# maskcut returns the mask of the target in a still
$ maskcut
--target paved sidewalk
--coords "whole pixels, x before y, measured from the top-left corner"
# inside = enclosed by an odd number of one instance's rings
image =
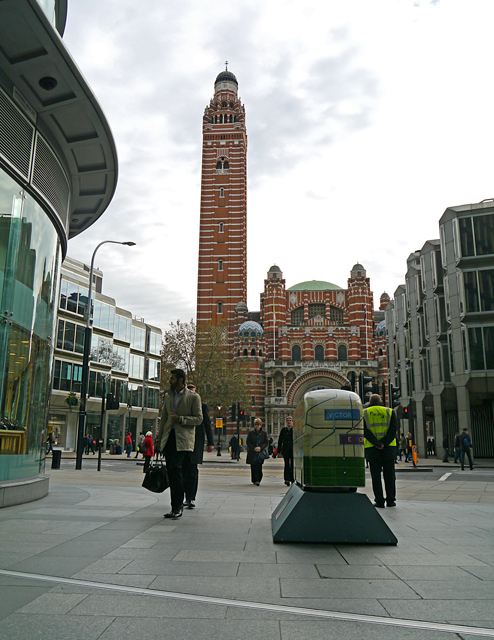
[[[272,462],[260,487],[253,487],[244,474],[247,465],[225,465],[225,470],[203,467],[197,508],[176,521],[163,520],[163,513],[169,509],[169,494],[155,495],[141,489],[142,469],[134,464],[124,471],[50,470],[50,496],[38,502],[0,510],[0,532],[3,542],[0,558],[0,637],[5,639],[106,640],[133,638],[241,640],[354,640],[365,636],[366,640],[425,640],[494,637],[494,504],[479,501],[479,496],[493,493],[494,483],[464,482],[477,487],[469,493],[460,486],[447,490],[452,499],[436,499],[443,486],[456,483],[439,481],[443,471],[430,473],[432,480],[399,479],[398,507],[380,512],[399,540],[398,546],[272,544],[270,515],[285,493],[277,461]],[[432,486],[438,486],[435,501],[427,499]],[[409,488],[415,499],[406,499]]]

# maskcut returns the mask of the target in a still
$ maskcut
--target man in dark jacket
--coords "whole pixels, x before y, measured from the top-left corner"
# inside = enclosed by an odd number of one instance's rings
[[[189,458],[184,461],[183,468],[183,473],[185,496],[185,506],[190,509],[195,508],[195,503],[198,486],[198,464],[203,464],[203,458],[205,439],[207,439],[207,451],[210,452],[214,450],[214,439],[208,407],[205,403],[201,403],[203,418],[202,424],[196,426],[194,450],[191,454]],[[196,386],[188,383],[187,388],[194,393],[196,392]]]
[[[283,456],[284,460],[284,481],[286,486],[288,486],[294,482],[293,459],[293,420],[291,416],[286,417],[286,426],[282,428],[280,434],[278,442],[278,456]]]
[[[460,454],[461,470],[464,470],[465,454],[466,454],[469,460],[470,470],[474,469],[471,452],[472,444],[470,436],[467,428],[464,428],[461,435],[459,436],[460,446]]]

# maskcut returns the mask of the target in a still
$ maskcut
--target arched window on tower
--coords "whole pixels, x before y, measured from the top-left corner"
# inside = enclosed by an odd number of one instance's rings
[[[256,354],[254,347],[251,351],[251,356],[255,356]]]
[[[337,358],[340,361],[345,361],[348,359],[347,356],[347,346],[342,344],[338,345]]]
[[[218,302],[217,305],[217,313],[219,314],[223,313],[222,312],[223,303],[222,302]]]
[[[220,188],[220,197],[224,197],[224,188]]]
[[[219,119],[219,123],[222,124],[223,122],[223,114],[220,114]]]
[[[292,360],[295,361],[301,361],[301,347],[298,345],[294,345],[292,348]]]
[[[222,101],[221,106],[222,108],[226,108],[227,107],[227,103],[226,101]]]
[[[247,349],[244,349],[243,352],[243,356],[247,356],[248,354],[248,353]]]
[[[322,345],[316,345],[315,350],[315,360],[318,361],[324,361],[324,346]]]
[[[229,163],[227,159],[223,156],[219,158],[216,164],[216,174],[228,174],[229,172]]]
[[[218,269],[219,271],[223,271],[223,260],[219,260],[218,263]]]
[[[221,222],[219,224],[219,232],[222,233],[224,232],[224,224],[225,223]]]

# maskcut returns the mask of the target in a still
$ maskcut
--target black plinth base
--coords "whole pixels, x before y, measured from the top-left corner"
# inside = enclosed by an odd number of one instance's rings
[[[304,491],[294,483],[272,515],[273,542],[334,543],[396,545],[398,541],[367,496],[361,493],[328,493]]]

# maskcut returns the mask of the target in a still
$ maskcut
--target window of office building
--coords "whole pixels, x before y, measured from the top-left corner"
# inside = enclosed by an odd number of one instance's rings
[[[148,352],[155,355],[159,355],[161,350],[162,336],[158,332],[148,331]]]
[[[159,389],[155,388],[148,387],[146,391],[146,407],[153,409],[159,409]]]
[[[132,323],[130,318],[116,314],[114,318],[114,337],[118,339],[123,341],[130,342],[131,338],[131,325]]]
[[[160,378],[160,362],[152,359],[148,359],[148,367],[147,376],[146,376],[148,380],[155,381],[159,382]]]
[[[470,360],[470,366],[472,371],[479,370],[490,370],[494,369],[494,326],[485,326],[483,327],[472,327],[468,328],[468,336]]]
[[[494,214],[486,214],[486,215],[462,217],[458,221],[461,249],[461,253],[463,257],[487,255],[494,254]]]
[[[108,304],[96,300],[94,301],[93,318],[93,326],[114,332],[114,324],[115,308]]]
[[[78,393],[81,391],[82,371],[82,366],[69,362],[59,360],[55,360],[54,367],[53,388],[59,390]]]
[[[88,292],[87,288],[81,287],[66,280],[62,280],[60,288],[60,293],[59,304],[60,308],[82,316],[84,315],[87,306]]]
[[[144,357],[133,354],[131,354],[130,356],[129,377],[144,379]]]
[[[131,330],[131,346],[132,348],[144,351],[145,349],[145,345],[146,333],[145,329],[134,325]]]
[[[82,354],[84,350],[84,341],[85,327],[81,325],[77,325],[73,323],[59,319],[58,323],[57,342],[57,348]]]
[[[108,364],[112,364],[113,360],[113,342],[111,338],[106,338],[93,334],[92,336],[90,357],[93,362]]]
[[[129,388],[128,403],[133,407],[143,407],[143,387],[140,385],[132,383],[129,383],[128,388]]]

